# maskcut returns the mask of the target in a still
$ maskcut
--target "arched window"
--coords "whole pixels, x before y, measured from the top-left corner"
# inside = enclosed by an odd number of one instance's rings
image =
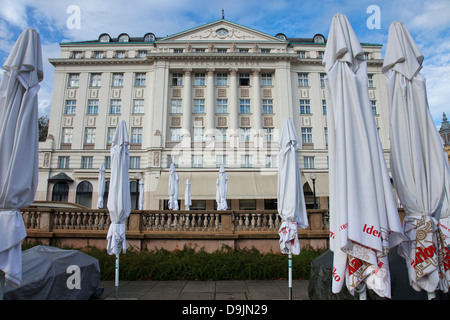
[[[129,36],[126,34],[121,34],[120,36],[119,34],[118,41],[121,42],[129,42]]]
[[[325,41],[324,37],[320,34],[316,34],[313,39],[314,43],[325,43]]]
[[[82,205],[86,207],[91,208],[92,202],[92,194],[93,188],[91,183],[87,181],[83,181],[78,184],[77,188],[76,197],[76,203]]]
[[[144,37],[144,42],[151,42],[155,41],[155,35],[152,33],[147,33]]]
[[[102,42],[110,42],[110,36],[108,34],[104,33],[105,34],[101,34],[99,37],[99,41]]]
[[[58,182],[53,186],[52,193],[52,201],[68,201],[68,197],[69,187],[67,182]]]
[[[105,181],[105,187],[103,197],[103,209],[107,209],[107,204],[108,200],[109,190],[110,181]]]

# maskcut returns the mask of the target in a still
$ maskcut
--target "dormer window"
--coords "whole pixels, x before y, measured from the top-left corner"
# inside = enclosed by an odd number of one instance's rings
[[[102,42],[110,42],[110,36],[107,34],[101,34],[99,38],[99,41]]]
[[[275,37],[280,39],[283,40],[287,40],[286,34],[285,36],[283,33],[278,33]]]
[[[129,42],[129,36],[126,34],[122,34],[120,35],[119,36],[118,41],[121,42]]]
[[[319,34],[318,34],[314,36],[313,41],[315,43],[325,43],[325,40],[323,36]]]
[[[151,33],[147,33],[144,37],[144,42],[151,42],[155,41],[155,35]]]

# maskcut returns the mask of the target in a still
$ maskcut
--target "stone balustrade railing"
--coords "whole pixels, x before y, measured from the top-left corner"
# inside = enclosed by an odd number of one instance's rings
[[[218,249],[222,245],[233,247],[245,246],[249,247],[258,246],[263,251],[270,251],[277,247],[279,238],[278,231],[281,224],[281,220],[276,210],[228,210],[224,211],[208,210],[175,211],[167,210],[132,210],[126,222],[127,242],[138,248],[169,246],[168,249],[179,248],[184,243],[198,247],[207,246],[214,242]],[[72,208],[53,208],[29,207],[22,210],[23,217],[27,232],[28,239],[32,241],[36,240],[45,243],[82,247],[88,245],[104,247],[106,243],[105,238],[111,221],[108,210]],[[305,230],[299,228],[299,238],[305,243],[320,247],[327,246],[329,234],[328,227],[328,210],[317,210],[308,210],[309,227]]]
[[[219,232],[260,231],[272,231],[277,232],[281,224],[281,219],[276,210],[207,211],[203,210],[188,211],[154,210],[132,210],[127,221],[127,230],[143,232],[162,231],[180,231],[184,232],[199,231]],[[111,222],[108,210],[97,209],[35,208],[28,207],[22,210],[25,225],[27,229],[51,231],[90,230],[96,231],[107,230]],[[328,231],[328,210],[311,210],[307,212],[310,226],[307,230],[322,231]]]

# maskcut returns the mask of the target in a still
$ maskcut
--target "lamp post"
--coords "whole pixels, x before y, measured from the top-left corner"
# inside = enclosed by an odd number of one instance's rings
[[[310,177],[313,183],[313,209],[317,209],[316,197],[315,182],[316,178],[317,180],[317,174],[315,172],[311,172],[310,175]]]
[[[142,177],[142,174],[140,172],[136,172],[134,176],[136,180],[136,194],[135,209],[138,210],[139,208],[139,182]]]

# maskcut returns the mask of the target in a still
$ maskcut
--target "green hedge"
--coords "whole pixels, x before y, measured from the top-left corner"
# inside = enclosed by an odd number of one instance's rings
[[[196,251],[188,247],[171,252],[164,249],[152,250],[134,250],[130,247],[125,254],[120,254],[120,279],[125,281],[148,280],[254,280],[288,279],[288,256],[274,253],[260,253],[257,249],[245,250],[236,250],[226,247],[209,254],[203,250]],[[309,247],[303,247],[299,255],[293,255],[293,279],[309,279],[311,262],[326,250],[324,249],[317,250]],[[101,275],[101,280],[114,280],[115,256],[108,254],[106,250],[93,247],[87,247],[79,250],[99,260]],[[24,243],[21,249],[25,250],[40,243]],[[63,247],[63,249],[75,249],[68,247]]]
[[[288,275],[288,255],[269,253],[260,253],[257,249],[247,250],[234,250],[227,248],[210,253],[201,250],[197,252],[190,248],[186,248],[172,252],[162,249],[151,251],[136,251],[132,250],[120,255],[120,279],[129,281],[138,280],[255,280],[286,279]],[[301,250],[300,255],[293,255],[293,279],[309,279],[311,262],[325,250],[316,250],[307,248]],[[115,256],[108,255],[106,251],[95,248],[85,248],[84,252],[98,259],[100,264],[102,280],[114,280]]]

